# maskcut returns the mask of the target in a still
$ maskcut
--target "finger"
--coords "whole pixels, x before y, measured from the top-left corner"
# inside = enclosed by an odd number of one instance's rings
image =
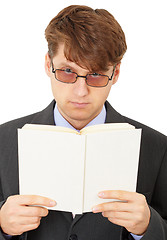
[[[23,232],[25,232],[36,229],[39,227],[40,223],[41,222],[33,224],[25,225],[24,224]]]
[[[134,216],[133,217],[132,213],[126,212],[119,212],[105,211],[107,212],[102,212],[102,216],[108,218],[123,220],[129,220],[127,221],[133,220]]]
[[[34,195],[17,195],[16,194],[17,198],[16,200],[18,204],[23,205],[39,205],[48,207],[52,207],[56,205],[56,202],[53,200],[42,196]]]
[[[21,211],[20,216],[33,217],[44,217],[48,215],[48,209],[47,209],[43,207],[27,206],[26,207],[24,206],[23,205],[20,211],[20,213]]]
[[[126,228],[130,227],[132,224],[132,222],[127,220],[125,220],[114,218],[108,218],[108,220],[114,224],[125,227]]]
[[[122,212],[132,212],[133,210],[133,205],[130,203],[128,203],[115,201],[113,202],[109,202],[100,204],[93,207],[92,210],[94,213],[107,211]]]
[[[17,223],[21,225],[29,225],[36,224],[40,224],[41,217],[23,217],[19,218]]]
[[[133,201],[137,198],[139,194],[135,192],[131,192],[119,190],[110,190],[106,191],[103,191],[99,193],[98,194],[99,197],[105,199],[116,199],[122,201]]]
[[[25,232],[32,230],[33,230],[39,227],[40,223],[40,221],[37,223],[25,225],[21,225],[20,223],[19,228],[17,231],[16,229],[13,231],[8,234],[10,235],[14,235],[12,236],[16,235],[20,235]]]

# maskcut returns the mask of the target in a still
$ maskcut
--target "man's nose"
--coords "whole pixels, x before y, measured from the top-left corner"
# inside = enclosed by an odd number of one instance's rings
[[[83,97],[87,95],[88,93],[88,86],[86,82],[86,77],[84,76],[80,76],[76,78],[78,79],[77,80],[74,84],[74,93],[80,97]]]

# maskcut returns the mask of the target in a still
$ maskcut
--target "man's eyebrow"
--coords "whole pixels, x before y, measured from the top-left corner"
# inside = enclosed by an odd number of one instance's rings
[[[60,66],[73,67],[73,66],[68,63],[64,63],[66,62],[62,63],[57,64]]]
[[[55,63],[55,66],[56,68],[67,67],[72,68],[74,72],[75,70],[75,72],[79,71],[78,67],[82,68],[82,67],[78,65],[74,62],[68,60],[66,61],[62,61],[58,62],[57,67]],[[94,73],[94,71],[89,71],[88,69],[84,68],[83,69],[88,73]]]
[[[79,70],[76,63],[72,62],[67,60],[67,61],[58,62],[57,67],[57,68],[66,67],[72,68],[74,72],[78,72]],[[85,69],[84,70],[88,72],[89,72],[89,70]]]
[[[76,68],[74,67],[76,66],[72,66],[74,65],[69,61],[66,62],[65,60],[64,62],[60,62],[59,61],[58,66],[63,66]]]

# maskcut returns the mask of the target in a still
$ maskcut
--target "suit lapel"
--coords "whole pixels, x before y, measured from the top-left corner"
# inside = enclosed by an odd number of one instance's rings
[[[124,123],[126,122],[124,117],[120,114],[110,105],[108,101],[106,101],[105,104],[106,111],[107,115],[106,113],[106,118],[105,123]]]
[[[54,118],[54,111],[55,101],[53,100],[44,110],[35,114],[33,119],[32,119],[30,123],[35,124],[53,125],[55,125]]]

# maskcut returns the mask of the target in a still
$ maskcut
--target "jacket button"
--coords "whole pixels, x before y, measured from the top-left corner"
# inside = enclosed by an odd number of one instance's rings
[[[78,240],[78,238],[76,234],[72,234],[69,239],[70,240]]]

